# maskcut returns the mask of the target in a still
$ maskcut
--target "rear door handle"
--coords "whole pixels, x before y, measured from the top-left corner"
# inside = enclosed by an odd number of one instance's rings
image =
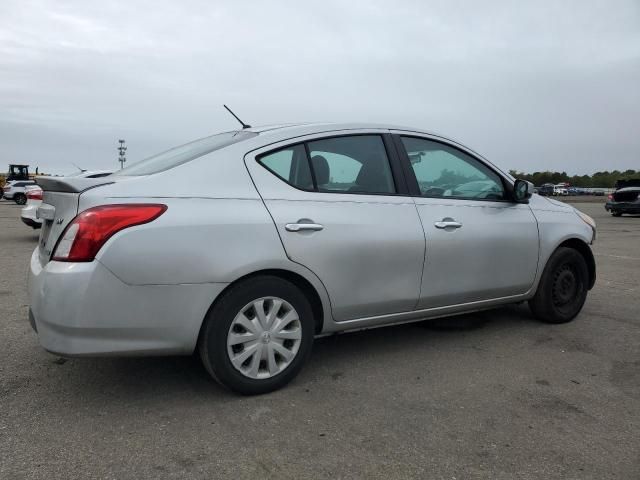
[[[309,231],[319,231],[323,229],[323,225],[314,223],[289,223],[285,225],[285,229],[290,232]]]
[[[434,223],[435,227],[440,229],[453,228],[457,229],[462,227],[462,224],[454,220],[449,218],[446,218],[441,221],[440,221]]]

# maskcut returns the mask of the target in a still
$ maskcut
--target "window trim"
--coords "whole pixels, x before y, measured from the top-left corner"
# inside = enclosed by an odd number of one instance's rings
[[[411,192],[411,196],[426,199],[438,199],[462,201],[476,201],[496,203],[516,203],[513,198],[513,185],[504,175],[504,174],[471,152],[466,150],[455,144],[445,141],[438,137],[437,138],[427,135],[420,135],[415,132],[399,133],[394,132],[392,135],[394,139],[394,143],[399,151],[399,155],[403,166],[403,170],[408,177],[409,188]],[[505,193],[505,198],[501,199],[480,198],[466,197],[455,197],[451,196],[445,197],[426,196],[421,193],[418,181],[410,161],[408,153],[402,141],[402,137],[406,137],[429,141],[440,144],[453,149],[473,159],[492,172],[500,179]]]
[[[308,142],[303,142],[302,144],[304,148],[305,153],[308,166],[312,180],[313,190],[315,192],[319,192],[318,188],[317,181],[314,169],[311,161],[311,157],[310,150],[308,144]]]
[[[280,146],[271,150],[255,155],[255,161],[261,166],[291,187],[304,192],[326,194],[355,195],[379,196],[405,197],[410,196],[406,175],[402,171],[402,163],[397,150],[394,145],[391,133],[386,132],[373,132],[341,133],[309,138]],[[308,143],[344,137],[355,137],[357,136],[377,136],[381,138],[391,173],[393,182],[396,192],[392,193],[380,193],[337,191],[332,191],[322,192],[318,190],[315,172],[311,163],[310,152]],[[282,177],[264,164],[261,159],[276,152],[297,146],[302,144],[304,147],[312,178],[314,189],[305,189],[293,184],[288,180]]]

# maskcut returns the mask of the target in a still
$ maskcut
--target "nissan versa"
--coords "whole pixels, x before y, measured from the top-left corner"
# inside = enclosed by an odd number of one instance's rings
[[[533,194],[533,184],[515,179],[474,152],[449,139],[414,129],[364,124],[307,124],[245,129],[210,136],[162,153],[103,178],[37,178],[45,193],[37,214],[43,221],[39,245],[31,257],[29,278],[30,320],[44,349],[65,356],[191,354],[196,350],[210,374],[226,387],[244,394],[259,394],[282,387],[295,377],[310,354],[314,336],[433,318],[527,301],[535,318],[554,324],[570,321],[579,313],[595,280],[595,263],[590,247],[596,236],[594,220],[570,206]]]

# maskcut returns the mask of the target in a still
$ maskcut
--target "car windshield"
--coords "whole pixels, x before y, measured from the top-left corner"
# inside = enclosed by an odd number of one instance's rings
[[[130,176],[139,176],[155,174],[172,168],[214,151],[244,140],[258,135],[257,133],[246,131],[231,131],[203,138],[169,150],[140,161],[113,174],[113,175]]]

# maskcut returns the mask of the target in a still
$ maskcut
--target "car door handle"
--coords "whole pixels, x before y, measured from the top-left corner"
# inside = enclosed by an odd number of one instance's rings
[[[323,225],[314,223],[289,223],[285,225],[285,229],[290,232],[309,231],[319,231],[323,229]]]
[[[452,219],[442,219],[444,220],[440,221],[434,223],[435,227],[440,229],[453,228],[461,228],[462,224]]]

